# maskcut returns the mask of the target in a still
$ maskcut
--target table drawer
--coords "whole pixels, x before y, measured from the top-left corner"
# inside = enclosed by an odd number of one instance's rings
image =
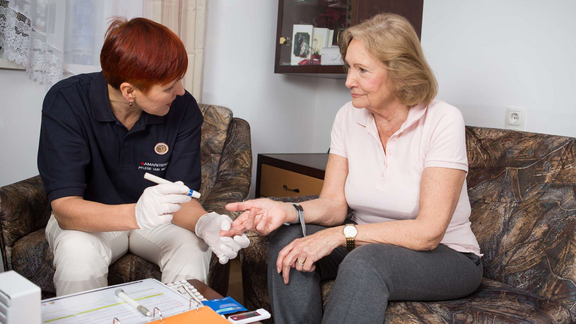
[[[323,180],[272,166],[266,164],[262,164],[261,169],[261,175],[260,192],[261,196],[288,197],[315,195],[319,195],[321,191],[323,183]]]

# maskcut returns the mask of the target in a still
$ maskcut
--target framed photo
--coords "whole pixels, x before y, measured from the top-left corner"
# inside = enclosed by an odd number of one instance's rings
[[[312,50],[313,33],[313,29],[314,29],[312,25],[303,25],[295,24],[293,26],[291,58],[291,65],[298,65],[303,60],[311,58]]]

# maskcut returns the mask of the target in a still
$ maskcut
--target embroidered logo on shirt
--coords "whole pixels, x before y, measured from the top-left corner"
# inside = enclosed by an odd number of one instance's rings
[[[156,153],[159,155],[166,155],[164,154],[168,153],[169,149],[168,145],[164,143],[160,142],[161,143],[157,143],[154,148],[155,153]]]
[[[141,162],[139,166],[138,165],[138,170],[155,171],[162,171],[166,170],[167,166],[170,163],[168,162],[159,163],[155,162]]]

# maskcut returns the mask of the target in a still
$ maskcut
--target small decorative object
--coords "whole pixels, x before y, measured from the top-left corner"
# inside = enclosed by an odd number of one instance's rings
[[[291,55],[291,65],[298,65],[303,60],[308,60],[311,58],[312,50],[311,46],[313,37],[313,25],[303,25],[295,24],[293,27],[292,48]]]
[[[317,27],[313,28],[313,36],[312,49],[313,55],[316,54],[319,59],[320,53],[322,48],[325,47],[329,46],[328,43],[329,33],[329,29],[325,28],[315,28]]]
[[[324,47],[321,51],[321,65],[342,65],[342,61],[341,57],[340,48],[338,47]]]

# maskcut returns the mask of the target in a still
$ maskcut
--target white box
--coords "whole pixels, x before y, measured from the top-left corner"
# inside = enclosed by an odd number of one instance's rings
[[[42,323],[41,314],[41,291],[39,287],[14,271],[0,273],[0,323],[17,324],[15,323],[38,324]]]
[[[338,47],[324,47],[321,51],[321,65],[343,65],[341,58],[340,48]]]

